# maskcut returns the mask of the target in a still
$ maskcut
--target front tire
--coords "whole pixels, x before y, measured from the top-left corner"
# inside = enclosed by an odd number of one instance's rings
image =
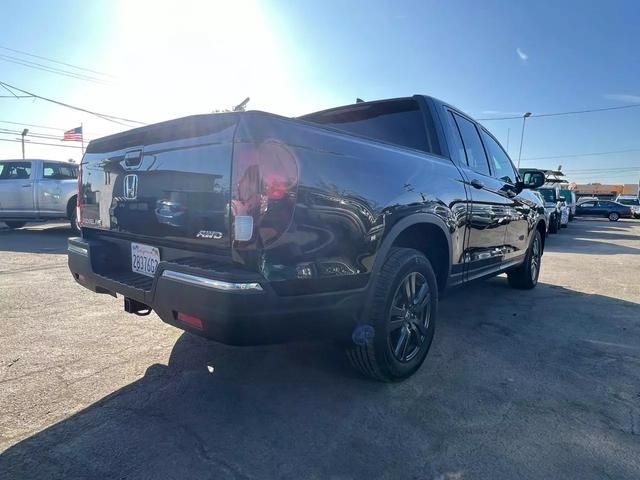
[[[610,212],[608,216],[609,221],[616,222],[619,220],[620,216],[617,212]]]
[[[4,223],[11,229],[17,229],[21,228],[25,226],[27,222],[15,221],[5,221]]]
[[[508,282],[510,287],[518,289],[532,289],[537,285],[541,264],[541,260],[543,249],[542,238],[538,230],[536,231],[533,238],[524,261],[522,265],[513,270],[508,273]]]
[[[416,372],[425,360],[433,339],[437,314],[438,298],[438,288],[435,274],[430,262],[423,254],[414,249],[393,247],[389,253],[373,286],[373,297],[369,315],[354,332],[353,337],[354,344],[348,347],[347,354],[352,365],[364,375],[372,379],[385,382],[398,381],[408,378]]]

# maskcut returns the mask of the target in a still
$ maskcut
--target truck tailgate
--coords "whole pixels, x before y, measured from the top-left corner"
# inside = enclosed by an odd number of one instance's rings
[[[161,246],[179,243],[181,247],[200,249],[213,253],[229,255],[231,246],[229,208],[233,139],[239,114],[225,114],[193,116],[137,129],[90,142],[82,162],[80,196],[79,202],[83,228],[125,234],[128,239]]]

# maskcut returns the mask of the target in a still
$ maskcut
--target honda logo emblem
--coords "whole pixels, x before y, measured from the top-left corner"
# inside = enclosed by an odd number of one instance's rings
[[[124,177],[124,198],[134,200],[137,198],[138,186],[138,176],[135,174],[129,174]]]

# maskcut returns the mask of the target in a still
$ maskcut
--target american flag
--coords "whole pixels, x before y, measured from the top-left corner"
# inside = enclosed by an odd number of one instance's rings
[[[82,126],[75,128],[64,132],[63,142],[64,141],[82,141]]]

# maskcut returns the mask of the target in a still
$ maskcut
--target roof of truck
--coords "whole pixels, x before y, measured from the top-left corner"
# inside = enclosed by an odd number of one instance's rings
[[[0,159],[0,162],[22,162],[41,161],[55,163],[77,165],[77,163],[73,161],[67,160],[55,160],[51,159],[31,158],[27,158],[25,159]]]

